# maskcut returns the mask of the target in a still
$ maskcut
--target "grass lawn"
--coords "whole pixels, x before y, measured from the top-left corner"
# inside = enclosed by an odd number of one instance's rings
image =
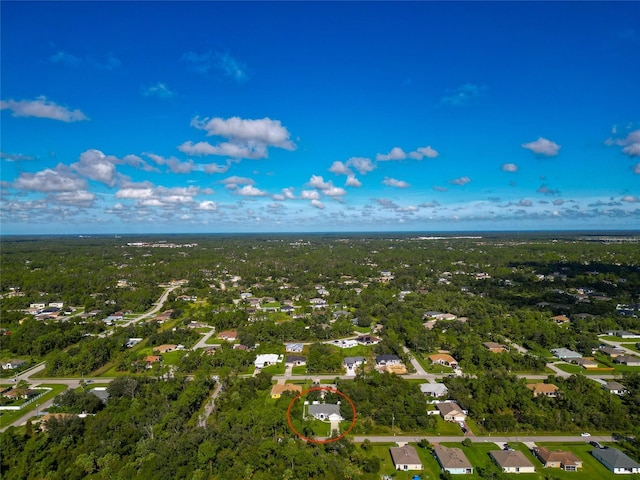
[[[440,415],[436,416],[437,420],[437,432],[441,435],[445,436],[449,436],[462,435],[461,429],[457,423],[451,422],[446,421],[442,419]]]
[[[396,471],[389,451],[389,447],[397,447],[396,443],[376,443],[371,445],[370,453],[381,459],[380,470],[375,478],[380,478],[380,475],[393,475],[393,480],[411,480],[415,474],[420,475],[422,480],[433,480],[439,478],[439,468],[435,459],[426,450],[414,445],[426,469],[422,471],[405,472],[401,471]]]
[[[283,375],[285,372],[285,367],[284,363],[279,363],[277,364],[268,366],[262,369],[262,371],[271,375]]]
[[[305,375],[306,373],[306,366],[302,365],[300,366],[296,366],[292,368],[292,375]]]
[[[38,387],[47,387],[53,389],[41,397],[36,401],[31,403],[20,410],[16,411],[0,411],[0,427],[4,427],[7,426],[29,412],[36,410],[37,406],[53,398],[67,389],[67,385],[51,384],[42,384]]]

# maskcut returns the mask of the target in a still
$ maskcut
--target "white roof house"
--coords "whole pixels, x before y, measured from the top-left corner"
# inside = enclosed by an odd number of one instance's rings
[[[445,384],[439,383],[425,383],[420,385],[421,390],[425,395],[429,395],[435,397],[439,397],[444,396],[448,394],[448,389]]]
[[[266,366],[273,365],[282,361],[282,356],[277,354],[258,354],[254,362],[255,368],[261,369]]]

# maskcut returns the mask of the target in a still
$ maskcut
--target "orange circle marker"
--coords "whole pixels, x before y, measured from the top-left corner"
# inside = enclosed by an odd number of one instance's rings
[[[329,387],[313,387],[299,393],[297,396],[292,399],[287,409],[287,422],[290,428],[294,433],[297,436],[305,441],[317,444],[326,444],[335,442],[346,436],[354,427],[356,420],[356,410],[353,401],[344,393]],[[301,398],[304,395],[313,391],[326,391],[338,394],[345,398],[349,403],[353,412],[353,418],[350,425],[345,432],[337,437],[324,440],[319,440],[306,437],[298,432],[293,426],[291,419],[291,410],[295,402]]]

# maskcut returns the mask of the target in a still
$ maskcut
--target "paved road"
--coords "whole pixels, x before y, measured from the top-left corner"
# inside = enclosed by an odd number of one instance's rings
[[[214,335],[216,331],[213,327],[209,332],[205,333],[205,335],[190,349],[195,350],[202,348],[205,348],[209,346],[206,342]]]
[[[505,436],[489,436],[475,437],[472,439],[475,443],[498,442],[556,442],[560,443],[597,441],[600,442],[612,442],[613,438],[607,435],[586,437],[576,436],[530,436],[509,435]],[[449,442],[461,442],[466,437],[460,436],[422,436],[418,435],[408,436],[379,436],[357,435],[352,437],[354,442],[362,442],[368,438],[372,443],[417,442],[423,439],[427,439],[430,443]]]
[[[23,372],[15,377],[16,382],[23,380],[27,381],[34,387],[43,384],[63,384],[72,389],[77,388],[83,380],[88,380],[83,378],[31,378],[36,374],[44,370],[47,365],[43,362]],[[127,326],[150,317],[154,315],[161,310],[170,293],[179,286],[172,286],[165,289],[164,293],[160,297],[153,308],[137,317],[119,325],[120,326]],[[43,403],[39,407],[26,413],[11,424],[1,429],[3,431],[10,426],[18,426],[23,424],[29,419],[44,411],[53,404],[54,398]],[[115,378],[107,377],[95,377],[95,379],[101,383],[109,383]],[[99,335],[103,336],[110,335],[115,329],[111,329]]]
[[[623,343],[630,343],[634,341],[638,341],[638,339],[627,339],[630,340],[626,342],[620,341],[616,341],[604,339],[600,337],[597,339],[603,343],[604,343],[609,345],[623,350],[629,355],[637,356],[638,352],[628,348],[623,345]]]
[[[205,404],[203,415],[200,416],[198,420],[198,426],[202,427],[202,428],[206,427],[207,418],[211,415],[215,407],[215,400],[219,394],[221,390],[222,385],[218,382],[217,384],[206,405]]]

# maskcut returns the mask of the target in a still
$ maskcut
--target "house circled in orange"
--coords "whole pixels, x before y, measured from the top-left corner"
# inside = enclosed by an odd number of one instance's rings
[[[287,409],[287,422],[290,428],[296,436],[308,442],[318,444],[326,444],[335,442],[343,438],[352,430],[355,425],[356,419],[356,411],[354,403],[347,395],[340,391],[329,387],[313,387],[303,391],[291,400]],[[291,410],[295,402],[299,400],[304,395],[313,391],[326,391],[340,395],[349,403],[353,412],[353,418],[347,430],[337,437],[328,438],[324,440],[313,439],[306,437],[298,432],[293,426],[291,419]]]

